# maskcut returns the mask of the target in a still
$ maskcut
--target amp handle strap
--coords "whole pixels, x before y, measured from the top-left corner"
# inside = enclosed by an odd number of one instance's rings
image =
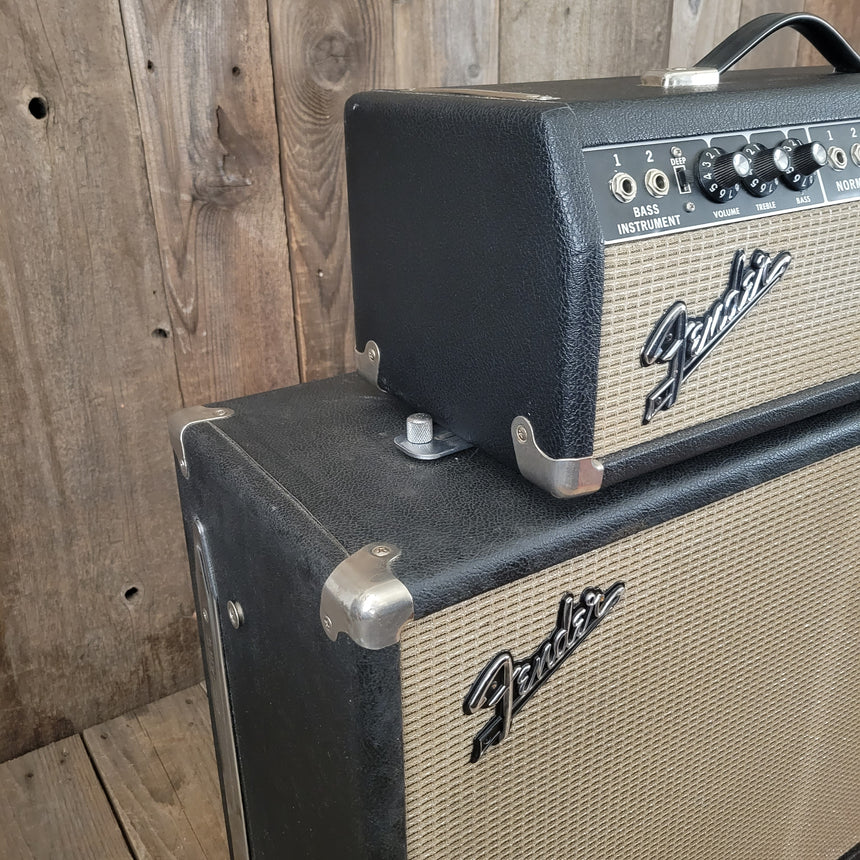
[[[820,17],[805,13],[769,13],[751,20],[730,35],[697,63],[696,68],[717,69],[720,74],[725,72],[770,35],[786,27],[793,28],[806,38],[834,68],[837,73],[860,73],[860,56],[834,27]]]

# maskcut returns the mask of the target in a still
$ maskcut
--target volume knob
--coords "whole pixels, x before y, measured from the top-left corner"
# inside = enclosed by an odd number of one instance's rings
[[[753,195],[763,197],[773,193],[777,185],[777,179],[783,174],[790,169],[791,163],[788,153],[780,147],[769,149],[758,143],[750,143],[743,147],[742,152],[749,158],[751,165],[751,170],[748,176],[743,179],[744,186]]]
[[[725,202],[732,199],[738,193],[741,180],[750,174],[751,166],[748,158],[743,152],[727,153],[719,147],[710,147],[700,154],[696,164],[696,178],[706,196],[714,202]]]
[[[789,155],[791,163],[789,169],[783,176],[783,180],[787,186],[795,190],[802,190],[810,186],[815,180],[814,173],[827,163],[827,152],[823,144],[817,141],[803,143],[797,139],[791,138],[783,141],[779,147]]]

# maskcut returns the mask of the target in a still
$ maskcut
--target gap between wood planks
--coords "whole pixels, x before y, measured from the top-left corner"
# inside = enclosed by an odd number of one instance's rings
[[[116,858],[143,860],[225,860],[229,857],[206,694],[201,684],[0,765],[0,856],[7,860],[106,860]]]

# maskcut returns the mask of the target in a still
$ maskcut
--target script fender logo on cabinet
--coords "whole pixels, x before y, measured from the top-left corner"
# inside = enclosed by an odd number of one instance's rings
[[[585,588],[577,602],[571,593],[565,594],[560,602],[556,626],[529,657],[521,661],[515,661],[509,651],[502,651],[490,661],[474,682],[465,699],[463,708],[465,715],[471,715],[482,709],[495,708],[495,714],[474,738],[471,761],[476,763],[488,748],[501,743],[509,735],[513,718],[535,692],[570,655],[619,602],[625,589],[624,582],[617,582],[605,592],[596,587]]]
[[[743,250],[736,251],[731,265],[728,285],[722,296],[716,300],[701,318],[688,317],[686,303],[677,300],[662,317],[643,347],[640,358],[643,367],[659,364],[668,364],[668,376],[647,396],[643,424],[648,424],[657,412],[671,408],[676,401],[682,384],[729,332],[772,288],[782,278],[792,261],[792,255],[785,250],[772,259],[768,253],[757,249],[752,254],[747,267]]]

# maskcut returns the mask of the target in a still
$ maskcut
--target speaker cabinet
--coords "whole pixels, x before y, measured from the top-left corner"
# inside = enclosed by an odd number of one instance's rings
[[[411,461],[392,446],[408,409],[350,375],[229,402],[216,410],[179,413],[173,423],[183,509],[195,573],[195,590],[234,858],[384,858],[388,860],[544,860],[566,856],[583,860],[838,860],[860,844],[860,405],[845,406],[575,500],[557,501],[482,453],[473,450],[436,462]]]

